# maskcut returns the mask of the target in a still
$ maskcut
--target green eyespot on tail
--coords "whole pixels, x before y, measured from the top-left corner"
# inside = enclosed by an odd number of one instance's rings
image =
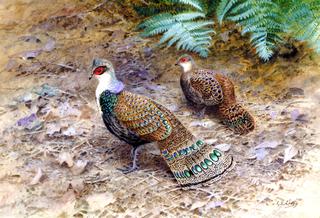
[[[201,140],[198,140],[192,144],[192,145],[174,153],[170,155],[166,150],[162,151],[162,154],[166,160],[174,176],[178,182],[182,187],[189,187],[201,184],[211,183],[217,181],[229,171],[233,168],[234,164],[232,156],[212,147],[212,146],[205,143]]]

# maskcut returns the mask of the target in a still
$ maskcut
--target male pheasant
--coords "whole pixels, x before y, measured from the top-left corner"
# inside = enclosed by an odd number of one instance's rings
[[[198,68],[190,55],[182,55],[176,64],[181,66],[183,71],[180,79],[180,83],[186,99],[196,105],[202,106],[204,110],[208,107],[213,106],[217,108],[217,111],[224,124],[226,125],[235,132],[241,134],[245,134],[251,131],[255,128],[255,122],[253,116],[245,109],[241,105],[237,103],[234,90],[234,86],[230,79],[223,75],[222,73],[212,70]]]
[[[125,91],[123,83],[117,80],[112,63],[107,60],[95,59],[93,62],[91,79],[92,75],[97,78],[99,82],[96,91],[97,102],[102,114],[103,121],[110,132],[122,140],[133,146],[133,166],[123,171],[126,172],[131,172],[137,169],[136,159],[137,149],[140,145],[151,142],[157,142],[162,156],[166,161],[178,183],[183,186],[189,186],[211,181],[216,181],[228,171],[232,169],[233,163],[233,157],[194,137],[179,121],[168,109],[156,102],[144,96]]]

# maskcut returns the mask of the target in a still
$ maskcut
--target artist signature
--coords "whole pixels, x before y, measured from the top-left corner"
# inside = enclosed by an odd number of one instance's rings
[[[282,207],[290,207],[294,208],[298,205],[298,201],[296,200],[278,200],[276,203],[277,206]]]

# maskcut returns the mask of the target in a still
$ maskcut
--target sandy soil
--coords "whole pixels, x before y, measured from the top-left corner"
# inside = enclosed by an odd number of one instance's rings
[[[263,63],[256,58],[246,38],[241,36],[237,30],[226,32],[226,26],[215,38],[210,57],[204,60],[196,57],[196,61],[199,65],[223,71],[236,83],[238,99],[256,116],[257,126],[255,131],[245,136],[235,135],[227,129],[209,112],[201,121],[194,114],[194,110],[187,105],[179,86],[179,70],[173,64],[182,53],[173,49],[160,49],[153,46],[157,39],[142,39],[134,28],[138,21],[130,8],[122,7],[112,1],[102,4],[92,1],[53,0],[46,2],[39,0],[2,0],[0,4],[0,70],[0,135],[0,217],[291,217],[320,217],[320,180],[319,118],[320,90],[320,58],[302,44],[295,43],[299,54],[288,59],[278,56],[269,63]],[[152,97],[172,110],[183,123],[196,135],[231,153],[237,162],[235,169],[220,181],[209,187],[196,188],[186,191],[179,188],[169,170],[160,156],[156,145],[150,144],[141,149],[139,161],[141,170],[125,176],[116,169],[130,163],[130,146],[111,136],[103,125],[95,104],[94,93],[96,82],[88,80],[89,68],[93,57],[104,57],[113,61],[117,69],[117,76],[126,83],[129,90]]]

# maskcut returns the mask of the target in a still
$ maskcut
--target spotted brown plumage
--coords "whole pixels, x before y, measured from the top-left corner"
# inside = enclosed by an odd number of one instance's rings
[[[183,92],[187,100],[198,106],[205,108],[208,107],[216,107],[219,116],[225,125],[235,132],[241,134],[245,134],[251,131],[255,128],[255,122],[253,116],[245,109],[241,105],[237,103],[234,90],[234,85],[230,79],[221,73],[213,70],[203,69],[197,67],[193,59],[188,55],[182,55],[176,64],[181,66],[183,70],[181,75],[180,82]]]
[[[103,121],[110,132],[122,140],[133,146],[134,161],[132,166],[124,171],[131,172],[137,168],[136,163],[136,148],[146,143],[153,142],[157,142],[162,156],[168,165],[174,176],[180,185],[185,186],[190,186],[218,180],[222,176],[228,171],[232,169],[233,163],[233,157],[194,137],[190,131],[186,129],[183,125],[167,108],[147,97],[126,91],[122,83],[116,79],[114,70],[112,64],[106,60],[95,60],[93,64],[93,75],[100,81],[96,91],[97,102],[102,114]],[[101,68],[105,71],[101,75]]]

